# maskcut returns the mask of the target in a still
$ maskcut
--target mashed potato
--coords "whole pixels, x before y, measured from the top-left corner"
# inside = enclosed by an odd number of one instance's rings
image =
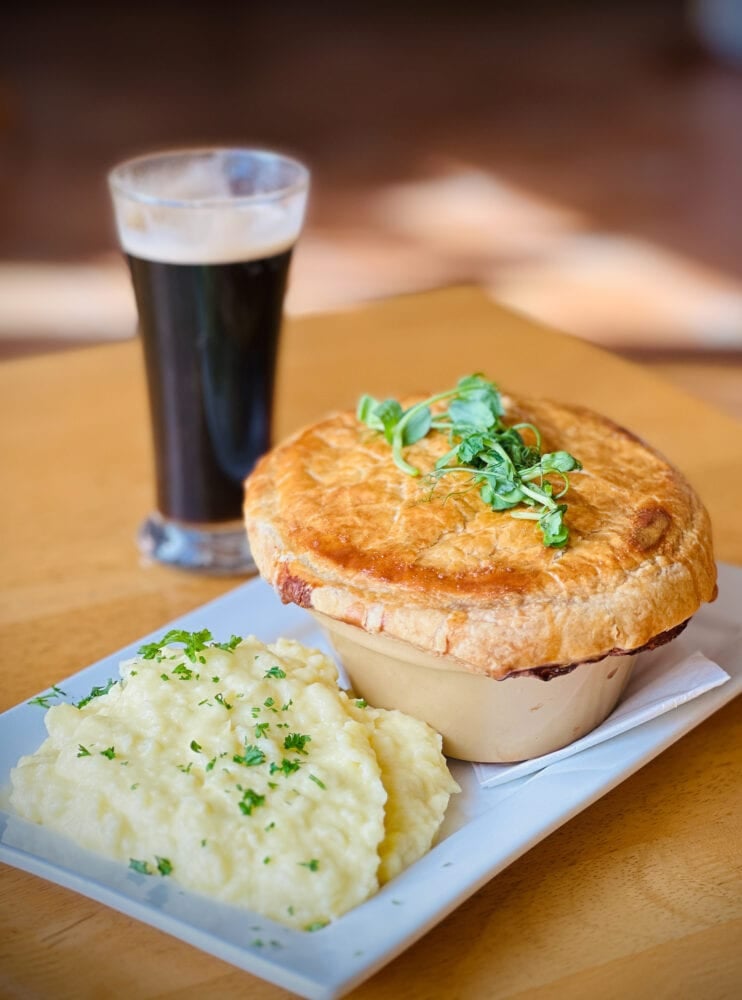
[[[428,850],[456,786],[445,765],[439,736],[425,724],[395,711],[376,710],[338,689],[336,667],[326,656],[287,639],[266,647],[253,637],[216,645],[205,630],[199,633],[172,632],[121,666],[122,681],[81,705],[59,704],[46,713],[48,738],[33,755],[22,758],[12,773],[11,804],[21,816],[61,832],[87,848],[123,861],[144,874],[171,877],[187,888],[255,910],[289,926],[313,930],[358,904]]]

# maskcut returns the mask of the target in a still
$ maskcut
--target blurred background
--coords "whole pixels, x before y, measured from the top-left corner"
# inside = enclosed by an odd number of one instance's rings
[[[342,308],[385,296],[458,283],[475,283],[514,308],[633,358],[738,416],[742,410],[742,0],[552,0],[548,2],[346,3],[169,2],[47,5],[31,1],[4,14],[0,31],[0,359],[134,336],[136,320],[128,277],[116,246],[104,174],[116,161],[145,151],[172,146],[237,143],[273,147],[299,155],[313,170],[312,204],[307,228],[295,256],[289,308],[294,314]]]

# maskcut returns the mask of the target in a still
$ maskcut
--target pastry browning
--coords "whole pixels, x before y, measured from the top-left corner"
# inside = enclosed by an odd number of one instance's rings
[[[389,460],[387,444],[348,413],[337,414],[299,432],[263,458],[247,482],[245,512],[251,548],[262,575],[275,586],[283,598],[374,633],[386,634],[429,652],[453,657],[463,668],[497,678],[544,665],[579,663],[611,652],[637,649],[688,619],[702,603],[715,597],[715,572],[709,518],[697,495],[679,472],[633,434],[589,410],[548,401],[505,398],[508,421],[534,423],[542,430],[544,451],[564,449],[580,457],[584,471],[570,479],[570,544],[563,550],[546,549],[524,523],[489,509],[463,477],[451,476],[432,492],[422,481],[405,475]],[[425,471],[450,447],[444,435],[431,433],[409,449],[408,460]]]

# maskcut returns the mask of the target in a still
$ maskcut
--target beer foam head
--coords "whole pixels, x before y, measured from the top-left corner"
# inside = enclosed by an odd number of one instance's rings
[[[164,263],[203,264],[227,263],[261,258],[285,251],[295,243],[303,223],[308,187],[308,171],[298,162],[272,153],[249,150],[199,150],[158,154],[133,160],[116,167],[109,177],[119,237],[126,254]]]

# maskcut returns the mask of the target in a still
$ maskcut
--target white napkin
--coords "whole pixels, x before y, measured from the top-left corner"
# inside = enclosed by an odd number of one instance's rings
[[[504,783],[542,769],[554,763],[642,724],[683,704],[728,681],[730,677],[723,669],[699,652],[686,656],[676,653],[669,646],[648,656],[640,657],[621,700],[611,715],[595,730],[560,750],[516,764],[489,764],[477,763],[473,765],[480,787],[490,787]]]

